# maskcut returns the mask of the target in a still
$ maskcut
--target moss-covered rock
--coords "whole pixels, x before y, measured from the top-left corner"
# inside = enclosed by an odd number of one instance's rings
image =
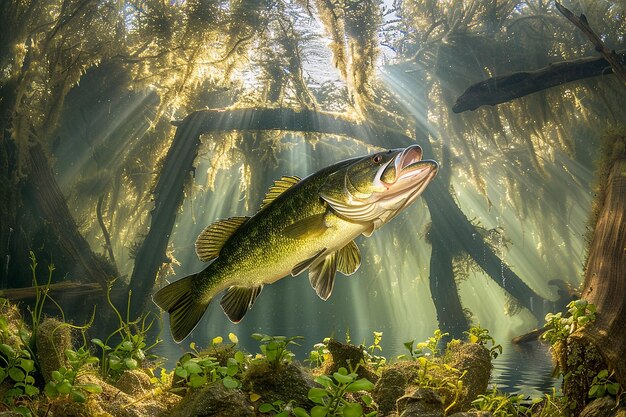
[[[115,383],[115,387],[127,394],[135,397],[144,395],[150,391],[153,388],[151,383],[150,376],[148,375],[142,370],[131,370],[124,371]]]
[[[380,414],[384,416],[396,410],[396,401],[405,394],[405,389],[417,379],[417,373],[420,368],[419,363],[412,361],[402,361],[386,366],[383,370],[381,376],[376,383],[372,395],[373,398],[378,405]]]
[[[468,343],[452,343],[443,358],[436,358],[421,362],[427,367],[423,369],[419,361],[402,361],[386,366],[375,386],[372,395],[379,407],[381,415],[386,415],[396,410],[396,400],[418,388],[431,388],[442,398],[445,410],[450,413],[471,409],[471,403],[477,396],[485,393],[491,372],[491,358],[488,350],[478,344]],[[460,379],[462,383],[460,390],[457,383]]]
[[[330,354],[330,358],[324,362],[321,371],[322,374],[331,375],[342,367],[349,371],[354,369],[358,364],[357,374],[359,378],[365,378],[374,383],[378,380],[378,376],[373,372],[367,368],[365,359],[363,346],[359,346],[343,343],[331,338],[327,344],[327,348]]]
[[[442,398],[435,392],[431,389],[417,388],[408,391],[408,392],[397,400],[396,403],[397,414],[401,417],[444,417],[444,406]]]
[[[65,323],[54,318],[46,318],[38,325],[35,337],[38,360],[44,380],[48,383],[51,379],[51,373],[63,367],[67,367],[67,359],[64,351],[72,348],[71,328]]]
[[[162,414],[162,417],[188,417],[192,416],[197,417],[251,417],[255,416],[254,408],[248,396],[239,390],[226,389],[221,383],[217,382],[209,385],[201,389],[192,389],[188,391],[186,396],[174,407],[168,411]]]
[[[485,394],[491,374],[492,365],[489,351],[484,347],[475,343],[461,343],[459,344],[451,344],[446,353],[446,363],[451,367],[457,369],[460,373],[465,375],[462,377],[463,385],[462,392],[457,400],[456,404],[449,409],[447,413],[451,413],[471,409],[471,402],[479,396]]]
[[[262,362],[251,365],[244,376],[242,382],[244,390],[255,393],[261,396],[262,401],[270,403],[277,400],[286,402],[293,401],[294,406],[299,406],[309,410],[314,404],[308,399],[308,391],[317,385],[309,373],[304,371],[301,367],[296,364],[292,363],[276,368],[271,367],[267,362]]]
[[[609,396],[605,396],[594,400],[587,405],[581,412],[579,417],[626,417],[626,408],[617,406],[615,399]]]

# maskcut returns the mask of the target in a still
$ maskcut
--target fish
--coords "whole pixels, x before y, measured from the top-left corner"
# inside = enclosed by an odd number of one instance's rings
[[[173,282],[158,290],[153,296],[154,304],[170,314],[170,328],[173,339],[180,343],[195,328],[212,300],[224,291],[220,304],[227,317],[237,324],[253,306],[263,287],[287,276],[297,276],[307,269],[311,286],[322,300],[327,300],[332,294],[337,270],[344,275],[355,274],[361,263],[361,254],[354,240],[359,235],[369,236],[415,201],[435,176],[439,168],[437,161],[422,159],[422,149],[418,144],[404,148],[392,149],[341,161],[320,170],[302,179],[295,176],[284,176],[273,183],[262,202],[260,210],[253,216],[238,216],[216,221],[201,232],[195,243],[196,253],[200,260],[210,263],[201,271]]]

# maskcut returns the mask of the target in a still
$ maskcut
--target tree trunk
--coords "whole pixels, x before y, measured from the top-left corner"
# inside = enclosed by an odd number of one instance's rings
[[[92,252],[90,246],[80,233],[61,191],[58,186],[41,145],[38,144],[30,147],[27,160],[28,172],[28,193],[36,210],[55,236],[66,265],[73,265],[74,269],[69,272],[70,277],[78,280],[97,283],[106,288],[108,281],[115,273],[106,263]]]
[[[622,387],[626,386],[626,338],[624,331],[626,327],[626,158],[613,161],[609,173],[604,201],[600,202],[600,209],[597,222],[590,245],[584,283],[583,298],[597,306],[596,321],[584,328],[584,337],[597,347],[609,368],[615,371],[616,378]]]

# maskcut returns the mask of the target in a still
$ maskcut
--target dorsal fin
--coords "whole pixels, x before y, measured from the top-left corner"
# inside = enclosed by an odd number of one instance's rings
[[[221,249],[228,238],[244,223],[250,218],[243,215],[217,221],[206,227],[200,234],[195,242],[196,254],[201,261],[207,262],[217,257]]]
[[[261,210],[268,205],[278,197],[282,193],[296,184],[300,181],[300,178],[296,176],[282,176],[279,180],[275,180],[273,185],[269,189],[264,198],[261,205]]]

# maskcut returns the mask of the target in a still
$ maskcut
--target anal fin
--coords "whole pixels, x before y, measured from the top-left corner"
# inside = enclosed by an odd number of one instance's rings
[[[263,285],[252,287],[233,286],[229,287],[221,300],[220,304],[225,313],[232,322],[237,323],[241,321],[249,309],[251,309],[256,299],[261,292],[263,287]]]

